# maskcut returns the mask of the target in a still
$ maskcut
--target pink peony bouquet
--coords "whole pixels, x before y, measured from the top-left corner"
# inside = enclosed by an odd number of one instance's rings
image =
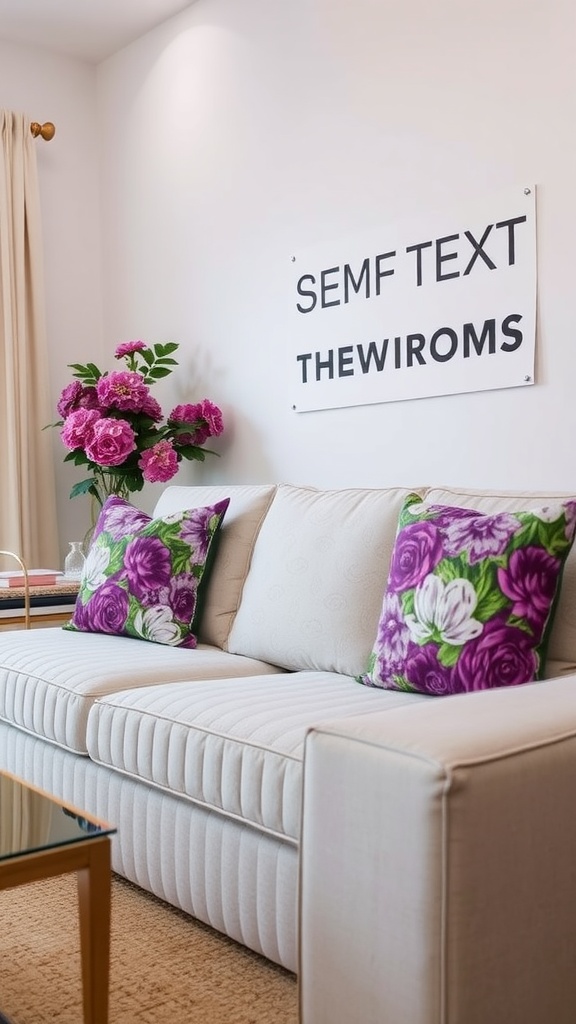
[[[142,490],[144,482],[166,482],[176,475],[181,459],[204,461],[206,454],[218,454],[203,447],[208,439],[222,434],[223,424],[221,410],[206,398],[197,403],[175,406],[166,419],[158,402],[150,393],[150,387],[158,380],[169,375],[178,364],[173,357],[179,346],[175,343],[148,345],[142,341],[128,341],[116,347],[115,358],[125,362],[126,369],[102,373],[95,364],[70,364],[75,379],[62,390],[57,406],[62,441],[69,451],[64,460],[88,467],[91,475],[73,486],[69,497],[90,493],[101,505],[111,493],[127,498],[130,492]]]

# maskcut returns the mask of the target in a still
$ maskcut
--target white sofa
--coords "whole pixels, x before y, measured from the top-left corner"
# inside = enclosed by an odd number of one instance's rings
[[[440,699],[361,686],[354,677],[364,671],[375,639],[397,520],[407,489],[322,491],[302,486],[167,487],[154,510],[157,516],[231,497],[210,579],[197,650],[184,650],[121,637],[47,629],[0,633],[0,766],[118,825],[112,858],[115,871],[299,975],[302,1024],[567,1024],[576,1018],[576,683],[576,553],[567,562],[549,653],[549,681]],[[492,510],[529,508],[546,500],[539,496],[414,487],[427,501]]]

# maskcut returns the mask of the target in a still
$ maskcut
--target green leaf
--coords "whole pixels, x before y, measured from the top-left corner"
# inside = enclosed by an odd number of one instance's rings
[[[520,617],[514,616],[510,616],[508,620],[508,625],[518,628],[532,637],[533,631],[526,619]]]
[[[528,546],[534,546],[541,547],[555,557],[562,556],[569,546],[565,534],[565,518],[563,514],[553,523],[545,522],[531,513],[522,513],[517,516],[522,521],[522,529],[513,537],[508,549],[509,554],[518,549]]]
[[[156,343],[153,347],[155,353],[157,357],[162,357],[170,354],[178,350],[180,344],[172,342],[166,343]]]
[[[109,579],[111,576],[121,572],[124,567],[124,557],[127,544],[127,540],[126,542],[116,543],[112,542],[107,545],[110,551],[110,560],[106,571],[106,575]],[[120,582],[120,586],[122,581],[115,581]]]
[[[490,619],[509,606],[510,602],[508,598],[496,587],[491,593],[486,595],[481,602],[478,603],[474,612],[474,618],[482,622],[486,622]]]
[[[410,693],[417,692],[415,687],[410,684],[406,677],[398,675],[394,675],[393,678],[394,684],[401,690]]]
[[[78,449],[70,453],[73,458],[69,461],[73,461],[75,465],[89,465],[90,461],[86,455],[82,450]]]
[[[404,617],[414,614],[414,609],[415,589],[411,589],[401,593],[401,601]]]
[[[150,367],[154,365],[154,356],[153,352],[148,349],[143,349],[139,354],[146,363]]]
[[[442,643],[438,651],[438,660],[444,667],[453,667],[457,662],[461,652],[461,648],[446,643]]]
[[[479,602],[474,612],[474,618],[481,622],[486,622],[509,605],[509,600],[496,586],[493,591],[485,596],[481,602]]]
[[[155,433],[148,437],[142,437],[138,438],[138,451],[141,453],[154,446],[158,441],[162,439],[162,435],[158,433]]]
[[[140,471],[137,473],[124,472],[123,474],[119,474],[127,487],[128,491],[135,492],[141,491],[143,487],[143,478]]]
[[[479,603],[488,598],[497,587],[497,565],[487,559],[479,564],[475,576],[474,584],[477,597]]]
[[[94,385],[102,375],[101,372],[95,364],[91,363],[86,365],[80,364],[69,364],[70,368],[75,369],[73,376],[79,379],[86,385]]]
[[[464,555],[452,558],[445,558],[439,562],[434,572],[446,585],[456,579],[468,579],[470,576],[470,567],[466,561]]]
[[[159,379],[163,377],[167,376],[173,371],[169,369],[158,366],[154,366],[148,371],[147,378]]]
[[[172,574],[176,574],[195,570],[190,570],[190,556],[191,550],[190,545],[175,538],[170,540],[170,548],[172,556]]]
[[[542,527],[549,527],[542,530],[543,535],[542,545],[551,554],[556,557],[562,557],[569,548],[569,543],[566,537],[565,528],[565,519],[563,515],[560,519],[553,524],[542,524]]]
[[[93,493],[92,489],[95,483],[93,478],[88,478],[75,484],[70,491],[70,498],[89,493]]]
[[[170,357],[159,357],[156,361],[158,365],[169,365],[176,366],[178,365],[178,361]]]
[[[487,559],[477,565],[472,581],[475,588],[477,599],[477,605],[473,616],[481,622],[485,622],[500,611],[508,606],[509,601],[501,591],[497,576],[499,561]]]
[[[416,521],[423,521],[428,517],[425,515],[419,515],[415,520],[415,516],[410,512],[410,508],[415,504],[421,504],[422,500],[421,496],[415,493],[411,493],[406,498],[401,510],[399,518],[399,528]]]
[[[178,453],[188,460],[204,461],[206,453],[204,449],[199,448],[192,446],[183,446],[178,448]],[[208,452],[208,454],[218,454],[213,452]]]

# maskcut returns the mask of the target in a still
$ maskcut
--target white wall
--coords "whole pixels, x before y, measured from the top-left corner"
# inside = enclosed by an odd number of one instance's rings
[[[265,481],[279,479],[335,486],[448,481],[473,485],[576,489],[576,467],[568,452],[575,430],[576,334],[572,246],[576,231],[574,116],[576,69],[570,50],[576,27],[576,9],[563,0],[534,3],[409,0],[402,5],[381,0],[197,0],[189,9],[96,68],[76,60],[0,40],[0,86],[3,106],[57,124],[57,135],[49,145],[37,140],[43,209],[48,333],[52,357],[50,386],[54,401],[69,378],[68,362],[93,359],[111,367],[114,345],[126,338],[181,342],[181,370],[156,391],[164,405],[208,396],[223,406],[228,430],[216,443],[222,458],[181,468],[179,480]],[[453,202],[526,181],[538,183],[538,294],[537,384],[533,387],[302,414],[292,412],[286,372],[288,304],[293,298],[289,254],[316,244],[429,213]],[[67,497],[80,472],[63,465],[64,451],[54,432],[62,546],[86,530],[87,504]],[[149,508],[159,486],[142,496]],[[318,345],[331,345],[327,330]]]
[[[47,334],[51,357],[49,386],[53,398],[54,412],[53,421],[57,420],[56,402],[61,389],[71,379],[67,364],[97,358],[102,342],[102,323],[100,208],[98,180],[98,134],[96,100],[96,70],[89,65],[36,48],[13,45],[0,39],[0,92],[3,107],[22,113],[37,121],[54,121],[57,133],[50,143],[36,140],[44,239]],[[63,558],[67,548],[66,540],[83,536],[87,526],[88,506],[84,501],[69,502],[68,494],[79,473],[63,463],[64,449],[54,430],[53,445],[59,503],[59,523]]]
[[[572,244],[576,231],[574,116],[576,8],[564,0],[462,2],[458,0],[354,0],[198,0],[190,8],[98,67],[98,86],[102,135],[105,278],[105,336],[179,340],[186,355],[175,388],[164,393],[181,401],[207,395],[222,405],[228,421],[219,461],[181,471],[181,480],[208,478],[236,481],[280,479],[326,485],[455,482],[472,485],[575,489],[576,464],[568,455],[576,424],[576,345]],[[428,212],[453,202],[525,182],[538,183],[539,295],[536,386],[303,414],[292,413],[285,371],[287,301],[293,294],[287,262],[292,251]]]

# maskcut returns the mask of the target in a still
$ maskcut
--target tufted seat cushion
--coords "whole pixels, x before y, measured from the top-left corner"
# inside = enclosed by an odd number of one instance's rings
[[[166,791],[290,841],[299,840],[304,738],[309,727],[341,716],[372,713],[429,698],[403,694],[370,691],[349,678],[332,673],[301,672],[243,679],[240,686],[236,679],[166,685],[115,693],[99,699],[90,710],[87,737],[88,752],[94,761],[114,767],[126,775],[146,781]]]
[[[89,710],[96,698],[116,691],[180,680],[209,679],[225,676],[253,676],[264,671],[269,675],[277,670],[269,664],[228,654],[216,648],[201,645],[196,650],[168,647],[130,638],[99,634],[75,633],[60,629],[46,629],[0,633],[0,719],[74,752],[86,754],[86,726]]]

